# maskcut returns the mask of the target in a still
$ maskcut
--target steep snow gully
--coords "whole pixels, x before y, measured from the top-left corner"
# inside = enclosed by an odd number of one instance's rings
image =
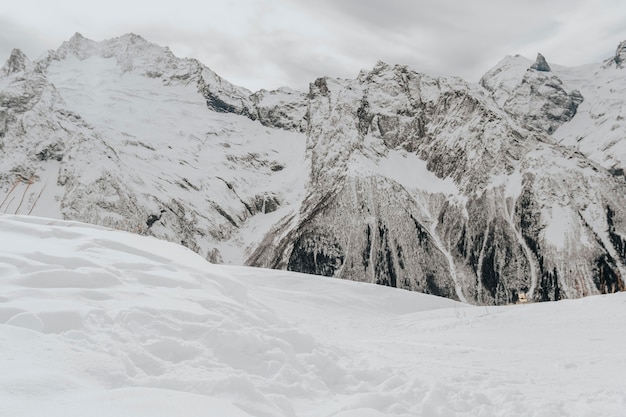
[[[475,85],[453,77],[431,77],[403,66],[380,63],[352,79],[318,78],[306,93],[285,88],[252,92],[228,82],[197,60],[178,58],[169,50],[133,34],[97,42],[78,34],[33,62],[17,49],[0,70],[0,213],[25,214],[80,221],[156,237],[184,245],[211,262],[275,268],[381,284],[483,305],[556,300],[625,290],[626,252],[626,151],[624,44],[605,62],[572,68],[561,67],[540,54],[535,62],[519,56],[505,57]]]

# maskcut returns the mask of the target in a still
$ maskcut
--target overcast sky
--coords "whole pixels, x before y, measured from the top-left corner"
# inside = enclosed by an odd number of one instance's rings
[[[613,55],[619,42],[626,39],[626,0],[233,0],[184,0],[152,1],[112,0],[97,2],[81,0],[21,0],[0,2],[0,61],[4,62],[13,48],[21,48],[30,58],[37,58],[48,49],[55,49],[77,31],[90,39],[101,40],[132,32],[163,46],[169,46],[177,56],[196,58],[233,83],[255,90],[286,85],[303,90],[308,89],[308,83],[323,75],[354,78],[362,68],[371,68],[379,60],[394,64],[406,64],[415,70],[433,75],[456,75],[473,82],[506,55],[520,54],[534,59],[538,51],[552,64],[577,65],[600,61]]]

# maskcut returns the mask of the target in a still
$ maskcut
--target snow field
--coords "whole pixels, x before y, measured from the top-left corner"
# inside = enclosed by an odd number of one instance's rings
[[[305,193],[304,187],[308,174],[308,164],[305,160],[305,134],[269,128],[241,116],[210,111],[195,82],[166,84],[161,78],[148,78],[136,72],[123,70],[114,58],[94,56],[81,60],[71,55],[61,61],[54,61],[48,69],[48,77],[58,90],[68,108],[78,113],[95,131],[100,132],[105,144],[116,150],[114,159],[98,161],[105,169],[97,170],[91,166],[92,156],[83,152],[76,155],[72,164],[82,187],[89,188],[105,171],[114,177],[106,182],[120,182],[138,202],[141,207],[149,208],[155,214],[182,201],[185,211],[199,230],[206,235],[221,234],[221,239],[198,238],[196,244],[203,255],[217,248],[224,263],[243,264],[248,255],[247,250],[255,247],[278,219],[298,209]],[[255,200],[264,196],[271,199],[274,195],[281,204],[275,212],[255,217],[249,211]],[[165,219],[151,227],[151,234],[171,241],[181,241]],[[142,229],[144,219],[129,230]],[[58,217],[54,214],[38,212],[33,214]],[[19,212],[8,210],[8,214],[27,214]],[[118,172],[128,173],[117,179]],[[237,223],[239,227],[232,227],[230,220]],[[228,213],[229,220],[218,213]]]
[[[624,293],[555,303],[504,307],[472,307],[445,299],[378,286],[280,271],[212,265],[185,248],[151,238],[71,222],[7,215],[0,217],[0,324],[0,415],[15,416],[336,416],[622,416],[626,406],[626,359],[622,356],[626,332],[620,318],[626,309]]]

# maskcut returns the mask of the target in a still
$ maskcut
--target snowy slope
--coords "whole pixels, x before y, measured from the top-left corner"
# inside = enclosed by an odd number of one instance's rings
[[[249,91],[231,85],[195,60],[177,58],[168,49],[152,44],[133,34],[96,43],[77,34],[59,48],[33,64],[17,50],[9,60],[0,79],[0,113],[5,115],[4,139],[0,145],[0,212],[73,219],[151,235],[185,244],[211,260],[239,264],[244,262],[247,250],[255,245],[279,218],[298,209],[303,196],[307,172],[305,157],[305,136],[300,133],[268,126],[239,113],[253,113]],[[262,102],[263,111],[274,116],[273,123],[282,121],[276,110],[298,94],[292,91],[282,91],[279,103]]]
[[[565,145],[573,148],[615,173],[623,175],[626,168],[626,123],[624,119],[626,112],[626,69],[597,64],[573,68],[555,68],[557,72],[566,84],[573,86],[581,91],[586,100],[579,107],[576,117],[569,123],[561,127],[554,135],[555,139]]]
[[[338,417],[425,416],[622,416],[626,405],[626,361],[623,354],[626,330],[619,319],[626,311],[625,293],[545,304],[503,307],[473,307],[436,297],[378,286],[279,271],[212,265],[183,247],[155,239],[83,224],[32,217],[0,216],[0,391],[0,416],[186,416],[334,416]]]

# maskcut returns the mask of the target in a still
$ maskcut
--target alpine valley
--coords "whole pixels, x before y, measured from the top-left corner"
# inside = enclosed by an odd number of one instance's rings
[[[197,60],[177,58],[170,50],[131,34],[97,43],[78,34],[34,62],[15,49],[0,71],[0,213],[30,215],[81,221],[156,237],[183,244],[212,262],[266,267],[389,285],[477,304],[501,304],[564,299],[625,290],[626,269],[626,41],[619,45],[615,55],[600,63],[568,68],[552,64],[539,54],[535,62],[519,56],[504,58],[475,85],[453,77],[431,77],[406,67],[380,62],[354,79],[318,78],[305,93],[286,88],[253,92],[229,83]]]

